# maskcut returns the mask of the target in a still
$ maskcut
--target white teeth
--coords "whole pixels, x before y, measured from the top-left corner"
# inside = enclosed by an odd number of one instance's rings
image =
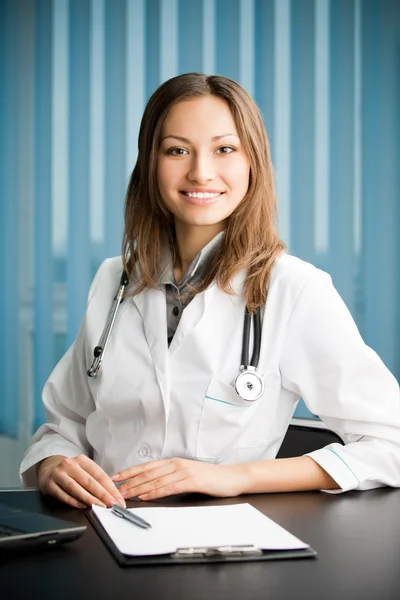
[[[185,192],[185,196],[186,195],[191,198],[206,199],[213,198],[218,196],[222,193],[217,193],[197,192],[189,193],[191,192]]]

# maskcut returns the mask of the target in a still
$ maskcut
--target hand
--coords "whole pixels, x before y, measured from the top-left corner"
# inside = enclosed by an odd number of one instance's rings
[[[138,497],[142,500],[152,500],[176,494],[191,492],[197,492],[222,497],[227,497],[239,495],[242,489],[244,472],[240,464],[226,465],[216,465],[178,458],[173,458],[150,462],[126,469],[117,473],[111,477],[112,481],[126,481],[118,488],[124,498]]]
[[[93,504],[104,507],[111,507],[115,502],[125,507],[125,502],[119,491],[109,477],[95,462],[85,455],[81,455],[73,458],[58,455],[46,458],[38,465],[37,470],[39,487],[42,493],[51,495],[71,506],[85,509]]]

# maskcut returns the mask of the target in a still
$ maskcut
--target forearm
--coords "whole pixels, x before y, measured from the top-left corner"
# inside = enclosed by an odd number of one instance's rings
[[[327,489],[337,489],[338,485],[332,478],[318,463],[308,456],[300,456],[302,457],[256,461],[234,465],[239,469],[239,477],[242,482],[240,494],[261,493],[288,492]]]

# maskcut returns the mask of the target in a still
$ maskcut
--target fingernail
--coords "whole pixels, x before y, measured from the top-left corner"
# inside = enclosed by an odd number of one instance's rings
[[[96,505],[103,508],[107,508],[106,504],[102,503],[104,502],[98,501],[94,503]]]
[[[79,508],[86,509],[87,507],[87,505],[80,502],[77,502],[78,509]]]
[[[118,474],[114,474],[116,475],[113,475],[111,479],[114,481],[119,479],[120,477],[120,475]]]
[[[126,507],[126,503],[123,497],[121,496],[119,499],[119,503],[124,507]]]

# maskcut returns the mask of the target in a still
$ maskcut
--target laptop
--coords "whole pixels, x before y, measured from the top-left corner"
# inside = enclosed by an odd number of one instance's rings
[[[53,517],[13,507],[0,503],[0,551],[11,548],[22,549],[40,546],[50,546],[57,545],[76,540],[85,532],[87,526],[79,525]]]

